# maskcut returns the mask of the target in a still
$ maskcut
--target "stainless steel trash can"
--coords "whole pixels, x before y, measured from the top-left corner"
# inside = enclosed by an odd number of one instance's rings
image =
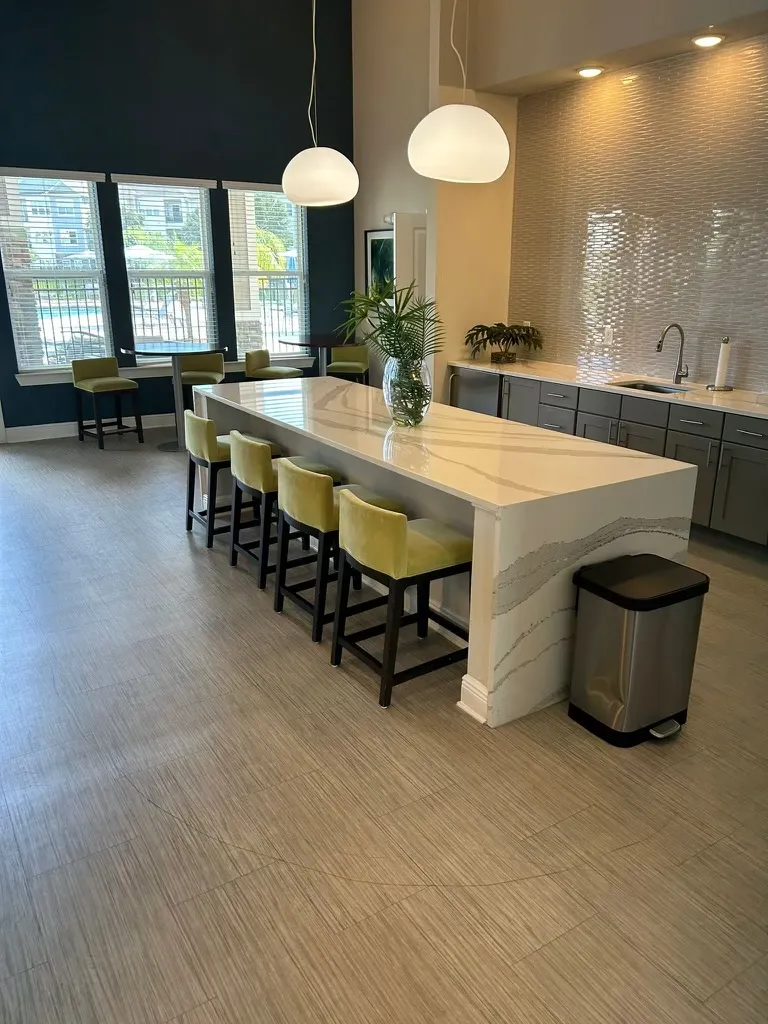
[[[660,738],[677,732],[686,718],[704,596],[709,588],[709,577],[699,571],[653,554],[639,554],[584,567],[573,576],[578,589],[576,638],[569,709],[569,716],[600,737],[617,746],[632,746],[653,736]]]

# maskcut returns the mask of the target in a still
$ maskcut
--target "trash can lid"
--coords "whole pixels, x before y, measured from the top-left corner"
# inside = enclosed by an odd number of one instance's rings
[[[710,581],[708,576],[683,564],[650,553],[622,556],[613,560],[583,567],[574,574],[573,581],[577,586],[626,609],[638,611],[649,611],[681,602],[707,593]]]

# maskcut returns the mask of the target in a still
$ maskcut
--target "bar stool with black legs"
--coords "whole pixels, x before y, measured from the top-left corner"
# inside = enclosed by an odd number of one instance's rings
[[[186,530],[191,531],[195,520],[206,528],[206,547],[212,548],[214,536],[230,530],[230,523],[215,526],[215,515],[230,511],[230,505],[217,506],[218,478],[219,472],[230,467],[230,435],[217,435],[214,421],[196,415],[189,410],[185,410],[185,434],[188,453],[188,471],[186,517]],[[207,491],[207,508],[198,512],[194,507],[194,501],[197,465],[208,472]],[[264,445],[269,445],[273,454],[278,454],[278,447],[264,440]]]
[[[141,415],[138,398],[139,388],[137,381],[119,375],[118,363],[114,356],[71,360],[71,365],[75,390],[76,410],[79,440],[84,442],[85,436],[97,438],[99,449],[104,449],[104,437],[135,432],[140,444],[144,441]],[[125,426],[123,421],[122,396],[128,393],[132,395],[135,427]],[[85,423],[82,397],[84,392],[92,395],[94,415],[94,422]],[[105,421],[102,416],[102,400],[109,395],[114,399],[115,419]]]
[[[383,508],[400,510],[401,506],[397,503],[374,494],[356,484],[335,489],[331,476],[315,472],[297,465],[290,459],[280,459],[277,464],[279,513],[277,535],[277,562],[274,607],[276,612],[282,612],[285,597],[312,614],[312,640],[319,643],[322,639],[324,625],[333,621],[333,613],[325,614],[327,585],[337,579],[337,573],[330,570],[330,561],[338,552],[339,494],[351,490]],[[288,564],[288,545],[290,528],[318,540],[316,579],[289,585],[285,582]],[[356,604],[348,610],[348,615],[383,605],[385,598],[378,598]],[[314,598],[312,602],[303,597],[301,592],[314,586]]]
[[[429,589],[433,581],[471,571],[472,540],[447,525],[428,519],[407,520],[405,515],[372,505],[357,494],[342,490],[340,497],[339,520],[340,563],[331,657],[332,666],[340,665],[343,650],[348,650],[380,675],[379,705],[389,707],[393,686],[466,659],[469,647],[463,647],[399,672],[395,669],[400,627],[416,622],[419,638],[427,637],[429,619],[468,642],[468,631],[429,607]],[[346,633],[351,574],[356,571],[386,586],[388,590],[386,623]],[[383,659],[379,661],[360,646],[361,642],[384,633]],[[412,585],[417,590],[417,612],[403,616],[405,590]]]
[[[278,475],[277,460],[272,458],[272,451],[269,444],[234,430],[230,433],[231,468],[233,485],[231,506],[230,565],[237,566],[238,554],[247,555],[258,567],[258,587],[263,590],[266,586],[268,574],[275,571],[276,565],[269,565],[269,547],[274,541],[271,528],[277,517]],[[257,540],[243,541],[240,536],[242,530],[255,523],[242,523],[243,496],[252,498],[255,522],[259,525],[259,535]],[[290,457],[293,463],[313,472],[330,476],[335,483],[339,483],[342,477],[333,470],[306,457]],[[312,554],[287,561],[287,569],[315,562],[316,555]],[[291,534],[289,539],[301,536],[305,542],[305,549],[309,551],[309,535]]]

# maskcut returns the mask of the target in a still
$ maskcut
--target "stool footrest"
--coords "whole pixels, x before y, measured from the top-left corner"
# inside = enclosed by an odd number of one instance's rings
[[[441,613],[434,611],[430,608],[428,613],[428,617],[442,627],[455,635],[468,642],[469,636],[468,629],[456,623]]]
[[[344,639],[352,643],[359,642],[384,634],[386,627],[386,623],[380,623],[357,631],[346,635]],[[417,622],[418,616],[414,613],[403,616],[399,621],[400,628]],[[348,608],[347,613],[348,615],[354,608]]]

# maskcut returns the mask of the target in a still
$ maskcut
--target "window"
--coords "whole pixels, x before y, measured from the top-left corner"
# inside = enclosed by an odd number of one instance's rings
[[[165,206],[165,214],[166,222],[170,224],[179,224],[183,223],[182,208],[179,203],[166,201]]]
[[[60,236],[62,244],[69,246],[75,246],[78,242],[77,232],[70,230],[60,231]]]
[[[281,191],[247,189],[228,184],[238,357],[242,358],[246,350],[266,347],[270,352],[297,354],[297,348],[280,344],[281,339],[297,337],[309,331],[306,266],[306,216],[304,208],[293,205]]]
[[[214,311],[208,188],[194,186],[125,182],[119,182],[118,187],[135,344],[139,349],[142,341],[152,340],[198,342],[203,346],[215,343],[217,338]],[[169,208],[179,213],[170,224],[157,219],[158,212],[163,209],[167,219]]]
[[[103,259],[94,180],[0,176],[0,249],[5,277],[19,371],[70,365],[71,359],[109,354],[112,350],[107,309]],[[72,207],[79,226],[79,231],[54,232],[49,197],[63,196]],[[24,208],[30,216],[47,218],[35,221],[35,229],[30,231]],[[70,242],[71,233],[82,240],[82,248]]]

